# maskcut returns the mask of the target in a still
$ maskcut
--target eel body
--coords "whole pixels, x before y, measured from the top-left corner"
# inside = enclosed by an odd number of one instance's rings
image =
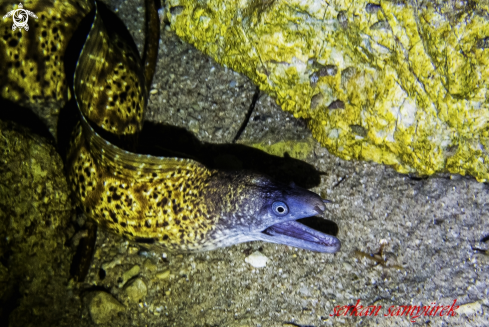
[[[141,130],[144,112],[146,108],[151,75],[146,67],[155,67],[146,61],[143,63],[132,41],[120,36],[120,29],[114,27],[105,14],[103,6],[79,0],[71,2],[84,9],[85,14],[90,10],[95,11],[93,21],[76,66],[73,83],[74,95],[80,111],[80,122],[74,130],[67,160],[68,175],[75,196],[87,215],[106,228],[131,240],[159,246],[178,252],[204,251],[248,241],[260,240],[293,246],[315,251],[333,253],[339,250],[341,242],[333,236],[322,233],[300,223],[298,219],[324,214],[324,201],[316,194],[300,187],[278,183],[265,176],[251,172],[241,171],[230,172],[209,169],[200,163],[190,159],[152,156],[130,152],[107,141],[106,132],[121,138],[137,138],[137,133]],[[3,87],[2,93],[10,95]],[[50,1],[55,7],[58,1]]]

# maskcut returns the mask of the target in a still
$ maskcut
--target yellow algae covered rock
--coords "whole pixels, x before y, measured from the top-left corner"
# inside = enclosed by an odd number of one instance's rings
[[[287,155],[296,159],[305,160],[310,153],[312,152],[314,144],[314,140],[309,136],[309,140],[301,141],[283,141],[271,144],[259,143],[254,143],[250,145],[255,148],[259,149],[273,155],[283,157]]]
[[[315,138],[331,152],[344,159],[371,160],[393,166],[396,170],[405,173],[414,172],[425,176],[440,171],[474,175],[480,182],[489,179],[488,163],[489,133],[489,6],[487,1],[448,1],[434,0],[417,2],[416,8],[411,1],[291,0],[243,0],[239,1],[213,0],[206,1],[170,0],[166,16],[178,35],[221,63],[249,76],[260,88],[275,98],[284,110],[293,112],[296,117],[307,118]]]

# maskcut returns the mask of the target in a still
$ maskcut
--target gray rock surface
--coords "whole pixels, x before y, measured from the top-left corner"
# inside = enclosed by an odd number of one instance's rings
[[[281,110],[274,100],[269,96],[262,92],[259,97],[256,103],[252,114],[244,131],[241,136],[239,143],[251,144],[256,143],[266,143],[273,144],[278,142],[291,140],[296,142],[306,139],[313,138],[304,120],[294,118],[292,114]]]
[[[237,133],[246,115],[256,88],[247,78],[221,66],[211,59],[203,55],[196,49],[180,40],[174,33],[165,28],[162,28],[157,69],[153,81],[152,93],[150,95],[146,119],[151,122],[162,123],[185,128],[194,134],[201,141],[217,143],[230,143]]]

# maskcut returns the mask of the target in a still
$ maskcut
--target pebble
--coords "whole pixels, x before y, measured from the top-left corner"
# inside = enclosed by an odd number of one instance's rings
[[[300,292],[302,296],[309,297],[311,296],[311,292],[310,291],[306,286],[302,286],[299,290],[299,292]]]
[[[136,278],[128,283],[125,287],[124,290],[127,297],[131,302],[139,302],[139,300],[143,299],[147,294],[147,287],[143,280],[140,278]]]
[[[198,134],[199,130],[200,130],[200,126],[197,120],[193,119],[189,119],[188,125],[188,129],[192,131],[193,133]]]
[[[127,252],[129,246],[129,242],[128,241],[124,241],[119,244],[119,253],[123,254]]]
[[[140,268],[138,265],[134,265],[131,269],[125,272],[122,277],[123,280],[122,281],[119,285],[120,286],[124,285],[126,282],[135,276],[139,274],[140,270]]]
[[[167,279],[170,277],[170,271],[171,270],[167,269],[161,272],[156,274],[156,276],[157,278],[162,280]]]
[[[121,255],[117,255],[112,261],[102,264],[101,268],[106,271],[116,266],[117,265],[121,264],[122,261],[124,257]]]
[[[157,265],[150,259],[146,259],[143,263],[143,267],[149,271],[151,272],[155,272],[157,269]]]
[[[110,294],[102,291],[94,291],[94,295],[89,303],[89,309],[90,315],[92,319],[95,324],[105,324],[111,321],[117,314],[126,308],[119,302]]]
[[[139,252],[139,248],[137,247],[129,247],[128,252],[129,255],[133,255],[138,253]]]
[[[352,270],[352,266],[348,263],[347,262],[343,262],[343,266],[346,271],[350,271]]]
[[[459,314],[472,315],[478,312],[480,312],[482,311],[482,307],[481,302],[483,301],[478,301],[474,302],[461,305],[460,306],[456,311],[458,315]]]
[[[267,262],[269,259],[259,251],[255,251],[255,252],[245,258],[245,262],[256,268],[258,268],[265,267]]]

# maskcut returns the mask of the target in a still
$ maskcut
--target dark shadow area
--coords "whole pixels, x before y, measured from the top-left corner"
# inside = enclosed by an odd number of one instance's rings
[[[72,133],[75,127],[79,120],[79,112],[74,97],[71,98],[61,110],[58,118],[57,135],[57,149],[63,161],[66,163],[67,154]]]
[[[97,235],[97,224],[91,220],[87,220],[83,228],[87,231],[86,237],[82,237],[77,247],[72,261],[70,267],[70,276],[77,282],[83,282],[87,275],[91,264],[95,246]]]
[[[267,175],[280,182],[287,184],[294,183],[304,188],[311,188],[319,185],[321,173],[308,163],[288,156],[280,157],[269,154],[263,151],[249,146],[238,144],[217,144],[201,142],[190,132],[183,128],[164,124],[157,124],[150,122],[145,122],[144,128],[138,136],[137,146],[135,152],[141,154],[146,154],[163,157],[175,157],[192,159],[203,164],[208,168],[230,171],[237,170],[247,170]],[[129,150],[125,145],[125,139],[101,129],[92,124],[93,129],[106,140],[124,149]]]
[[[310,188],[320,184],[320,173],[310,164],[294,158],[273,156],[255,148],[238,144],[216,144],[200,142],[192,133],[182,128],[161,124],[157,124],[146,122],[142,131],[139,136],[137,152],[160,156],[183,157],[193,159],[202,163],[211,169],[230,170],[248,170],[264,174],[284,183],[294,182],[301,187]]]
[[[18,105],[8,100],[4,99],[0,97],[0,120],[5,121],[5,122],[10,121],[15,123],[21,126],[29,128],[32,132],[36,134],[46,138],[54,143],[54,138],[47,127],[45,123],[35,114],[29,109]],[[17,130],[24,135],[25,131]],[[16,129],[14,124],[13,126],[12,124],[11,129]]]
[[[18,280],[13,280],[15,281],[11,281],[11,285],[2,290],[4,292],[0,300],[0,326],[8,326],[9,319],[12,312],[19,306],[23,296],[20,291],[20,286]]]
[[[339,229],[338,225],[334,222],[328,219],[326,219],[319,217],[310,217],[308,218],[303,218],[296,221],[300,223],[316,230],[317,231],[330,235],[335,236],[337,236]]]

